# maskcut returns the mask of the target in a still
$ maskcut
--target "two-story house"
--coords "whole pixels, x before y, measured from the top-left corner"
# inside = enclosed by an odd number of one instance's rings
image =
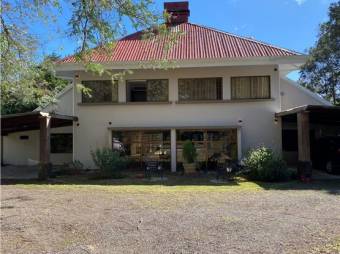
[[[72,127],[65,127],[53,129],[54,139],[58,139],[57,132],[68,133],[69,136],[58,135],[64,142],[52,141],[61,147],[68,140],[73,143],[71,157],[61,151],[59,156],[51,151],[51,160],[57,162],[61,160],[78,160],[90,167],[94,167],[90,151],[102,147],[112,147],[117,140],[123,142],[129,156],[139,162],[146,156],[162,155],[162,160],[167,161],[172,171],[176,171],[177,162],[182,162],[182,143],[188,139],[192,140],[198,152],[198,162],[204,162],[215,153],[225,151],[232,159],[240,159],[246,151],[259,145],[264,145],[272,148],[278,152],[282,152],[282,121],[274,114],[290,108],[308,104],[319,105],[329,105],[329,103],[285,78],[288,73],[299,68],[306,61],[306,56],[296,52],[269,44],[189,22],[189,10],[187,2],[165,3],[165,7],[172,15],[168,25],[171,32],[180,32],[176,42],[168,51],[164,51],[165,38],[142,39],[143,32],[137,32],[119,40],[110,54],[93,53],[93,60],[102,64],[108,69],[116,73],[126,72],[122,79],[112,82],[109,76],[96,76],[85,71],[84,66],[76,61],[73,55],[64,59],[57,64],[57,74],[72,81],[72,85],[61,94],[59,104],[43,110],[56,112],[79,117]],[[92,89],[92,96],[88,97],[75,88],[79,82]],[[169,60],[168,68],[153,68],[156,61]],[[11,148],[7,147],[7,158],[11,157],[10,152]],[[10,134],[7,139],[12,135],[19,136],[23,134]],[[17,152],[20,145],[16,142]],[[8,162],[15,160],[14,156]]]

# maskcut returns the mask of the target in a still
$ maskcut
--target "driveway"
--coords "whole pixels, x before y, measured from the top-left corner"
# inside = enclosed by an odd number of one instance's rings
[[[133,184],[129,179],[109,182],[77,181],[55,185],[34,183],[2,186],[1,238],[2,246],[2,253],[111,253],[252,253],[340,253],[340,181],[313,182],[306,184],[294,182],[281,184],[265,184],[249,182],[238,182],[231,184],[213,186],[209,181],[187,184],[183,182],[179,185],[145,184],[142,179]]]

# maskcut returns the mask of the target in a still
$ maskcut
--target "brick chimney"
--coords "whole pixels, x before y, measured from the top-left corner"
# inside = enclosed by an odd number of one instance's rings
[[[164,5],[164,10],[168,13],[170,14],[170,18],[168,19],[167,24],[172,25],[174,25],[188,22],[188,19],[190,15],[189,5],[188,1],[185,1],[181,2],[165,2]]]

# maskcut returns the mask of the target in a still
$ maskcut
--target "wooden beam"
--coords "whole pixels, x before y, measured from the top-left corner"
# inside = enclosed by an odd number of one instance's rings
[[[297,114],[297,118],[298,138],[298,157],[299,161],[310,161],[310,138],[309,117],[309,112],[308,112],[302,111],[304,112],[300,112]]]
[[[310,154],[310,137],[309,116],[309,112],[305,111],[302,111],[297,113],[297,118],[298,140],[298,173],[300,177],[300,179],[304,181],[310,179],[312,174],[312,168]]]
[[[50,135],[51,121],[51,117],[49,116],[41,116],[40,119],[40,162],[39,179],[43,180],[47,179],[50,166]]]

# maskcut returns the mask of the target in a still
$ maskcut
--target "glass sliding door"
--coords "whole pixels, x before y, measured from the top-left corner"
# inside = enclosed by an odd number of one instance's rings
[[[138,164],[143,162],[146,159],[158,160],[164,162],[164,165],[170,165],[170,159],[171,155],[170,148],[170,130],[154,130],[128,131],[121,130],[123,131],[112,131],[112,144],[118,141],[122,143],[127,155],[134,161]]]
[[[199,165],[206,165],[214,156],[218,156],[219,154],[224,153],[233,160],[237,160],[238,157],[237,152],[237,128],[231,129],[189,129],[177,130],[177,162],[183,162],[183,158],[182,154],[183,150],[183,145],[186,140],[191,140],[196,148],[198,156],[197,157],[197,161]]]

